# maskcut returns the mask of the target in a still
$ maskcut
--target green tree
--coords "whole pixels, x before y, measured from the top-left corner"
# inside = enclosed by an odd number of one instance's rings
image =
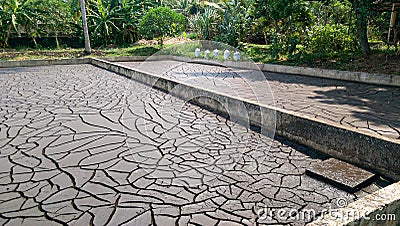
[[[32,6],[35,10],[36,17],[41,24],[38,27],[39,32],[42,36],[44,34],[56,37],[56,43],[58,49],[60,47],[58,39],[59,34],[72,36],[76,35],[76,28],[74,24],[73,18],[71,17],[69,5],[68,3],[63,1],[57,0],[52,0],[42,1],[36,0],[32,2]]]
[[[91,51],[91,44],[90,40],[88,27],[87,16],[88,11],[90,11],[88,5],[89,1],[91,2],[94,0],[69,0],[71,9],[72,15],[73,20],[78,23],[80,20],[82,23],[80,27],[83,30],[85,47],[85,53],[90,55]],[[78,19],[81,18],[81,20]]]
[[[84,34],[85,52],[86,54],[90,54],[91,52],[91,46],[89,34],[88,27],[88,25],[86,17],[86,11],[85,2],[84,0],[80,0],[81,13],[82,17],[82,22]]]
[[[252,0],[227,0],[219,2],[220,8],[220,12],[222,20],[218,27],[218,32],[220,34],[216,37],[216,41],[220,41],[233,46],[237,46],[239,41],[245,41],[245,40],[249,33],[253,20],[250,9],[253,2]]]
[[[0,15],[1,34],[0,37],[2,42],[2,46],[6,47],[8,46],[8,42],[13,31],[19,32],[18,26],[23,26],[24,30],[32,37],[35,43],[36,43],[34,38],[37,33],[37,20],[34,9],[31,6],[31,0],[0,0],[0,4],[1,8]]]
[[[273,56],[278,57],[280,52],[288,52],[291,54],[295,52],[297,45],[305,40],[308,28],[312,22],[312,17],[311,12],[305,1],[299,0],[255,0],[253,12],[255,19],[262,27],[262,29],[266,38],[272,46]]]
[[[97,41],[97,44],[100,45],[104,44],[105,46],[111,42],[115,41],[110,39],[115,36],[112,34],[116,34],[121,30],[116,25],[118,21],[122,19],[117,12],[116,7],[114,0],[98,0],[93,4],[89,4],[92,10],[88,16],[89,21],[88,25],[91,32],[91,36],[93,40]]]
[[[340,11],[342,12],[340,18],[345,18],[349,20],[349,24],[344,24],[355,28],[355,33],[350,35],[354,35],[354,39],[358,40],[358,45],[362,52],[367,55],[371,52],[370,46],[368,40],[368,27],[369,19],[372,14],[372,5],[375,0],[325,0],[320,2],[325,5],[333,7],[333,10]],[[343,10],[340,6],[346,5],[349,3],[351,6],[351,12],[348,8],[348,15],[350,15],[350,18],[346,16],[345,12]],[[321,8],[317,10],[323,11]],[[336,13],[336,17],[340,14]],[[343,19],[342,21],[337,21],[343,23]]]
[[[373,0],[349,0],[352,4],[355,15],[356,21],[355,21],[357,32],[358,38],[358,42],[361,49],[364,54],[369,55],[371,51],[370,45],[369,45],[367,32],[368,30],[368,17],[369,17],[371,13],[371,9]]]
[[[121,0],[119,4],[115,8],[115,13],[119,18],[115,23],[119,29],[119,33],[117,36],[116,43],[133,43],[138,40],[139,34],[139,29],[138,25],[140,20],[143,16],[149,9],[153,8],[158,5],[153,1],[147,0]]]
[[[166,7],[157,7],[157,8],[149,10],[142,18],[139,24],[140,30],[143,36],[149,39],[158,38],[160,42],[160,45],[163,45],[163,40],[165,37],[175,35],[182,32],[186,21],[184,16]]]

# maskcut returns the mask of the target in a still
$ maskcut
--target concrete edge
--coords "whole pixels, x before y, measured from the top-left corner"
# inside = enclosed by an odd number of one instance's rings
[[[212,109],[219,112],[227,114],[226,108],[220,106],[219,102],[229,108],[234,109],[228,113],[237,112],[236,117],[248,119],[253,126],[260,127],[267,131],[275,130],[276,134],[298,143],[312,148],[316,150],[334,157],[380,174],[395,180],[400,180],[400,167],[399,158],[400,142],[384,137],[379,137],[374,134],[349,128],[339,125],[331,124],[320,119],[316,119],[285,110],[261,105],[229,96],[202,88],[196,87],[149,73],[130,68],[116,63],[111,63],[104,60],[97,59],[93,59],[91,63],[96,66],[125,76],[136,80],[140,82],[157,88],[184,99],[191,99],[192,96],[203,96],[208,98],[201,98],[194,101],[198,105]],[[238,109],[238,106],[245,106],[247,109]],[[270,122],[276,118],[276,124]],[[240,115],[245,111],[247,115]],[[175,87],[179,84],[179,88]]]
[[[326,69],[303,67],[268,64],[256,64],[262,72],[266,72],[281,73],[299,75],[314,77],[333,79],[378,85],[382,85],[400,87],[400,75],[379,74],[373,73],[343,71]],[[124,57],[102,58],[103,59],[110,59],[111,62],[124,61],[158,60],[172,60],[186,62],[191,62],[209,65],[223,65],[227,67],[230,67],[246,69],[254,69],[254,63],[252,62],[216,61],[218,60],[196,58],[192,58],[179,56],[163,55],[157,55],[159,56],[143,57],[134,56],[130,57]]]
[[[262,72],[266,72],[281,73],[299,75],[315,77],[332,79],[348,81],[371,84],[400,87],[400,76],[394,75],[359,72],[332,70],[316,68],[302,67],[267,64],[256,64]],[[191,62],[209,65],[222,65],[229,67],[247,69],[255,69],[253,62],[244,62],[224,61],[224,62],[208,59],[194,58],[166,55],[164,56],[133,56],[111,57],[104,57],[99,58],[110,62],[127,61],[163,60],[172,60],[186,62]],[[42,66],[51,65],[80,64],[90,63],[91,58],[72,58],[68,59],[59,59],[37,60],[9,61],[0,61],[0,68],[17,67]]]
[[[281,73],[301,75],[307,76],[324,78],[340,80],[371,84],[378,85],[382,85],[400,87],[400,76],[396,75],[382,74],[359,72],[343,71],[326,69],[303,67],[287,66],[281,65],[263,64],[259,66],[261,70],[267,72]]]
[[[72,58],[68,59],[52,59],[36,60],[32,60],[12,61],[0,61],[0,68],[21,67],[43,66],[54,65],[65,65],[88,64],[91,62],[91,58]]]
[[[333,225],[340,226],[347,225],[351,226],[370,225],[399,225],[400,219],[400,182],[397,182],[359,199],[345,207],[336,209],[329,214],[325,214],[318,219],[308,224],[310,226],[318,226]],[[384,214],[386,219],[390,218],[391,220],[380,220]]]
[[[100,59],[112,62],[125,61],[144,61],[148,58],[150,58],[147,56],[120,56],[116,57],[101,57],[97,58]]]

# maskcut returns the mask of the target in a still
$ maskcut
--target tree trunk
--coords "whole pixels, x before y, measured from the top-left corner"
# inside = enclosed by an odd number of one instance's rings
[[[58,32],[55,33],[56,44],[56,48],[59,49],[60,49],[60,46],[58,38]]]
[[[34,43],[36,49],[37,47],[38,49],[38,46],[35,36],[32,36],[32,39]]]
[[[362,51],[365,55],[369,55],[371,52],[370,46],[368,41],[367,30],[367,26],[359,26],[358,29],[358,40],[360,47]]]
[[[4,43],[4,47],[8,47],[8,42],[10,38],[11,34],[12,25],[10,24],[7,29],[7,33],[6,38]]]
[[[85,7],[85,3],[84,0],[80,0],[81,9],[82,19],[83,28],[84,32],[85,48],[85,52],[86,54],[90,54],[91,52],[90,40],[89,35],[87,23]]]
[[[358,42],[362,52],[366,55],[369,55],[371,52],[370,46],[368,40],[367,30],[368,22],[368,16],[370,1],[366,0],[356,0],[353,2],[353,6],[355,10],[356,18],[356,26],[357,30]]]

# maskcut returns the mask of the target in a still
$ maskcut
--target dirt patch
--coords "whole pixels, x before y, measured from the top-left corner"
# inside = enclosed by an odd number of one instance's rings
[[[167,44],[180,44],[188,42],[192,41],[191,40],[183,37],[178,37],[174,38],[170,38],[165,40],[164,43]]]
[[[316,59],[310,62],[303,63],[299,66],[310,67],[328,69],[332,69],[350,71],[358,71],[371,73],[384,74],[389,74],[400,75],[400,55],[390,54],[376,53],[369,56],[360,56],[347,59],[343,60],[338,58],[326,59]]]
[[[180,44],[191,41],[192,40],[182,37],[176,37],[172,38],[167,38],[163,40],[164,44]],[[135,44],[140,45],[155,45],[159,44],[158,41],[154,40],[148,40],[142,39],[135,43]]]

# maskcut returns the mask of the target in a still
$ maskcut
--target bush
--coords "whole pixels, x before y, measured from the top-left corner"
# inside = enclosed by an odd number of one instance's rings
[[[341,51],[351,50],[357,45],[355,44],[351,34],[349,34],[349,29],[343,25],[339,24],[328,24],[326,25],[319,25],[314,27],[310,33],[307,47],[314,52],[320,52],[331,53]]]
[[[143,37],[149,39],[158,38],[162,46],[164,37],[176,35],[183,31],[186,20],[184,16],[166,7],[157,7],[157,8],[149,10],[140,21],[139,26],[141,32]]]
[[[192,31],[197,34],[200,39],[205,40],[213,40],[213,39],[217,32],[217,25],[219,22],[219,16],[216,10],[210,8],[206,8],[203,13],[200,12],[191,18],[189,22],[190,22],[190,26]]]
[[[224,17],[223,15],[222,21],[218,27],[218,33],[219,33],[215,38],[216,41],[221,42],[228,44],[232,46],[238,46],[239,35],[238,26],[239,28],[240,19],[240,15],[232,15],[226,12],[225,11]]]
[[[197,34],[195,33],[191,33],[186,37],[193,40],[195,40],[199,38]]]

